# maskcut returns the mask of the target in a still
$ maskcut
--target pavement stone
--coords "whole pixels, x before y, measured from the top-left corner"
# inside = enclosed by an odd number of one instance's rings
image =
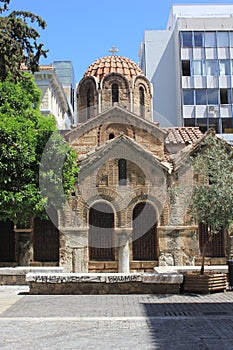
[[[0,349],[9,350],[35,350],[39,349],[102,350],[147,350],[151,349],[168,350],[178,349],[183,350],[233,350],[233,291],[203,295],[193,294],[171,295],[45,295],[27,295],[28,287],[18,286],[11,287],[1,286],[0,291]]]

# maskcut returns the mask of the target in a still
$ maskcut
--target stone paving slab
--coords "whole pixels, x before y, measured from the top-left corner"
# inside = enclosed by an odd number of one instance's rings
[[[176,350],[233,350],[233,292],[219,293],[204,295],[193,294],[175,295],[77,295],[70,296],[66,295],[46,296],[22,295],[27,289],[0,287],[0,305],[6,303],[6,309],[0,307],[0,349],[7,350],[54,350],[83,350],[121,350]]]

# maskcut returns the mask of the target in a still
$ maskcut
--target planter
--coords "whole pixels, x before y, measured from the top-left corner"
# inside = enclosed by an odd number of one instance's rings
[[[184,275],[184,281],[182,287],[183,292],[188,292],[207,293],[225,291],[227,286],[227,274],[222,273],[208,274],[208,273],[203,275],[197,274],[188,274]]]

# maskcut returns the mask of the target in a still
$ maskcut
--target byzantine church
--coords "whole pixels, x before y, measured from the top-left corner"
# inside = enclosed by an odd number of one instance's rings
[[[198,263],[200,252],[207,238],[207,227],[190,224],[187,212],[187,198],[191,196],[192,187],[195,176],[192,171],[190,156],[196,152],[198,146],[205,136],[196,127],[170,128],[161,128],[157,122],[153,120],[152,100],[153,94],[152,86],[138,65],[126,57],[118,56],[114,54],[100,58],[88,67],[77,87],[77,96],[78,124],[65,134],[66,139],[77,152],[80,170],[76,189],[72,194],[69,207],[59,215],[60,245],[60,263],[67,271],[90,272],[121,272],[152,271],[156,265],[194,265]],[[225,246],[223,233],[219,235],[209,248],[209,260],[216,263],[224,262]],[[172,194],[171,188],[177,188],[177,195]]]
[[[13,227],[12,223],[1,223],[2,243],[0,250],[0,266],[18,265],[43,266],[62,266],[66,272],[149,272],[156,266],[183,265],[195,265],[200,264],[202,250],[208,236],[208,228],[203,224],[190,223],[188,212],[188,205],[195,179],[189,157],[200,151],[200,144],[209,132],[203,135],[197,127],[161,127],[153,118],[152,100],[153,96],[152,86],[138,65],[128,58],[116,55],[114,51],[111,56],[106,56],[98,59],[88,67],[77,87],[77,106],[78,122],[63,134],[66,140],[77,153],[79,171],[76,187],[72,192],[68,204],[62,211],[54,213],[52,222],[34,218],[29,228]],[[213,239],[208,248],[207,259],[211,264],[225,264],[227,247],[229,257],[229,241],[222,232]]]

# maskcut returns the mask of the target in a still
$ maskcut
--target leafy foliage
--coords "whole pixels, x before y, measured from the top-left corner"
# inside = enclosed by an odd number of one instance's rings
[[[39,109],[40,97],[40,93],[35,84],[32,77],[28,74],[27,79],[14,83],[9,79],[0,83],[0,219],[10,219],[17,223],[26,221],[29,217],[43,217],[44,213],[44,206],[47,200],[47,196],[42,198],[39,186],[39,173],[41,158],[45,147],[52,134],[56,146],[64,145],[64,140],[56,130],[56,124],[53,117],[46,117],[42,116]],[[61,179],[63,188],[66,194],[73,188],[77,174],[76,156],[73,150],[66,144],[65,149],[60,147],[56,148],[56,154],[63,153],[64,163],[64,170],[62,167]],[[56,193],[56,202],[57,206],[61,206],[64,200],[64,194],[63,193]],[[50,187],[56,187],[56,176],[51,176]]]
[[[223,227],[227,230],[233,219],[233,150],[226,142],[208,134],[202,146],[202,150],[193,160],[194,171],[198,176],[199,182],[194,186],[190,211],[193,218],[199,223],[204,222],[210,226],[213,231],[218,231]]]
[[[39,61],[42,56],[47,57],[46,55],[47,51],[43,49],[43,44],[36,42],[40,36],[38,31],[33,27],[29,25],[37,22],[37,26],[43,29],[46,27],[46,22],[40,17],[30,12],[22,11],[13,11],[7,15],[0,17],[0,81],[4,81],[8,75],[9,71],[11,74],[11,79],[16,82],[24,77],[21,69],[22,65],[26,65],[28,70],[29,70],[33,73],[39,70]],[[3,5],[0,8],[0,12],[1,14],[7,11],[10,0],[0,0]]]

